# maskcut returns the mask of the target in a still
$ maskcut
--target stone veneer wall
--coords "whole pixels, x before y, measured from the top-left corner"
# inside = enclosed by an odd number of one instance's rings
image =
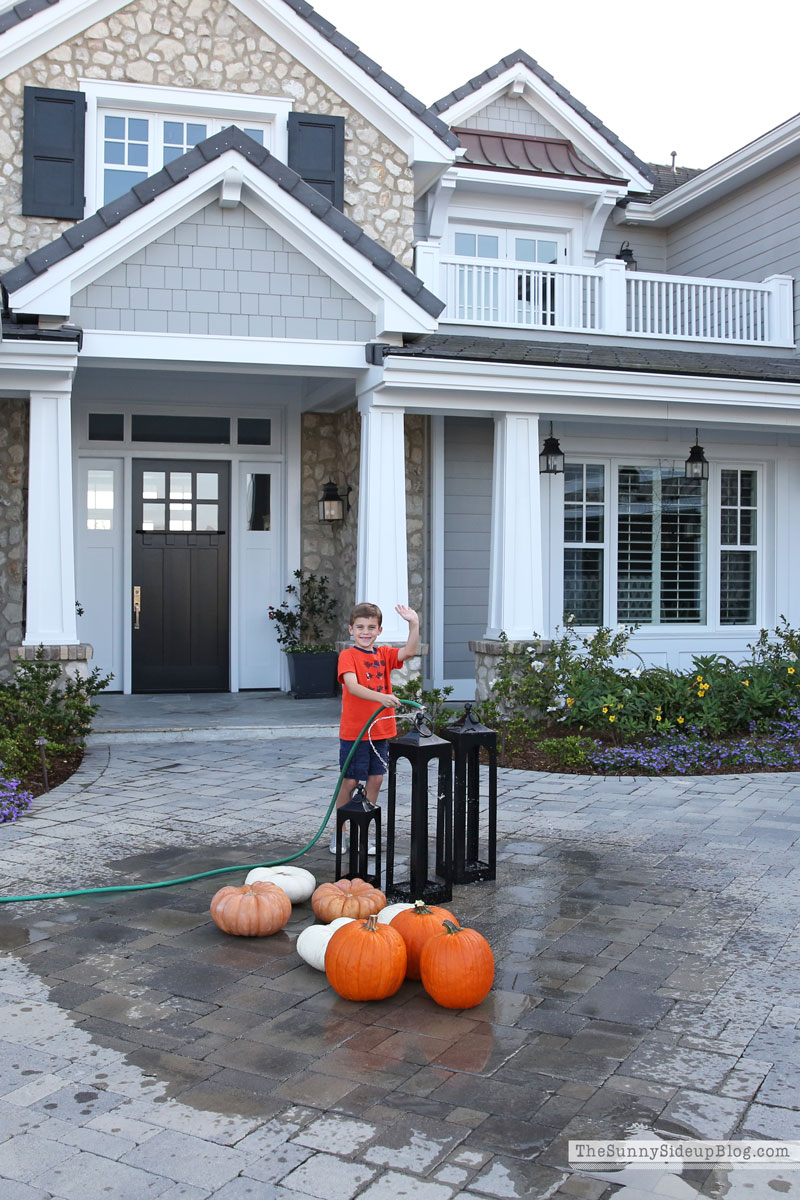
[[[25,505],[27,484],[28,401],[20,399],[0,399],[0,679],[8,678],[12,672],[11,650],[22,643],[24,612],[25,522]]]
[[[405,155],[328,87],[225,0],[138,0],[8,76],[0,85],[0,159],[3,181],[0,191],[0,271],[9,269],[29,252],[49,242],[74,223],[21,216],[23,90],[26,84],[68,90],[78,89],[80,77],[293,98],[295,111],[340,115],[345,118],[345,213],[407,266],[412,266],[413,178]]]
[[[302,567],[327,575],[339,602],[339,638],[346,638],[348,613],[355,597],[357,538],[357,515],[360,445],[360,419],[356,407],[334,414],[304,413],[302,431]],[[427,423],[425,417],[405,415],[407,531],[409,566],[409,605],[422,613],[424,572],[424,469]],[[351,511],[340,525],[327,525],[318,521],[318,501],[324,484],[331,477],[342,491],[348,484],[354,489],[350,496]]]

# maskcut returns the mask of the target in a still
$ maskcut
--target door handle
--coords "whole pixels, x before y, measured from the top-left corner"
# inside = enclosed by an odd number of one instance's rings
[[[141,586],[133,586],[133,609],[135,617],[134,625],[134,629],[137,630],[141,627],[139,622],[141,607]]]

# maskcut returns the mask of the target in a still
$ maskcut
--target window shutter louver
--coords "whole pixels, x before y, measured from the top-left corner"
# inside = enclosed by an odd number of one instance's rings
[[[84,93],[27,86],[24,91],[24,126],[22,215],[81,220],[84,214],[84,132],[86,103]]]
[[[290,113],[288,120],[288,165],[339,209],[343,211],[344,169],[344,118],[316,114]]]

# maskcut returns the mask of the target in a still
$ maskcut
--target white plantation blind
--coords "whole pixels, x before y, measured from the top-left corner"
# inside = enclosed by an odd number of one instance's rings
[[[686,479],[681,465],[652,467],[620,466],[618,476],[617,559],[617,619],[622,622],[643,624],[706,623],[706,566],[707,544],[706,513],[706,485],[704,481]]]
[[[720,546],[720,623],[724,625],[756,624],[756,572],[758,547],[757,474],[755,470],[721,469]]]

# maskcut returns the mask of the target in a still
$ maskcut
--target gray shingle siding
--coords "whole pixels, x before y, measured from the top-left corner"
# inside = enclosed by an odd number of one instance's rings
[[[465,128],[531,136],[560,138],[564,135],[524,99],[506,96],[488,105],[473,116],[463,121],[461,125]]]
[[[166,233],[75,296],[70,319],[88,330],[124,330],[233,336],[289,337],[368,341],[376,334],[373,314],[243,206],[224,210],[212,203],[191,218]]]

